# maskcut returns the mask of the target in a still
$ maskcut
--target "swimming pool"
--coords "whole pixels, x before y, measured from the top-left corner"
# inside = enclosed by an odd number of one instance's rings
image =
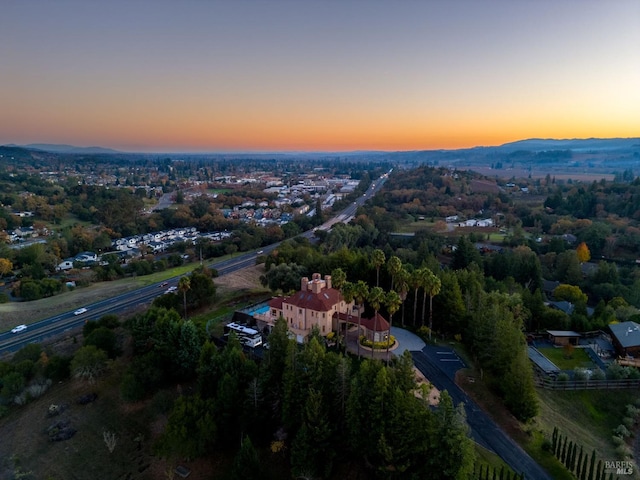
[[[246,313],[253,316],[257,314],[265,314],[269,312],[270,308],[268,305],[264,305],[256,308],[253,308],[246,311]]]

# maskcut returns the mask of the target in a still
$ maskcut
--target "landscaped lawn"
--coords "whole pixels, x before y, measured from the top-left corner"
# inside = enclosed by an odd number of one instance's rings
[[[596,368],[596,365],[593,363],[584,349],[574,348],[571,354],[571,358],[565,358],[566,351],[562,348],[550,347],[537,348],[540,352],[562,370],[573,370],[576,368]]]

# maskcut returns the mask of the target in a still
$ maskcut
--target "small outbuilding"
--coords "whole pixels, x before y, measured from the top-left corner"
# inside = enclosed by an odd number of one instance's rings
[[[580,338],[582,335],[574,331],[554,330],[547,330],[547,334],[549,335],[549,340],[555,345],[563,346],[569,344],[573,345],[577,345]]]

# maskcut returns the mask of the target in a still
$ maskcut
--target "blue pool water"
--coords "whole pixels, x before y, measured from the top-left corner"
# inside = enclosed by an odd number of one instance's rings
[[[247,313],[252,316],[256,314],[264,314],[268,312],[269,312],[269,306],[267,305],[263,306],[262,306],[255,309],[248,310]]]

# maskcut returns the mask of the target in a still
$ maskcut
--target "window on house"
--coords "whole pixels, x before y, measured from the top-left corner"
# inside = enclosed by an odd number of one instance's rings
[[[323,312],[323,318],[326,318],[326,313]]]
[[[322,332],[325,333],[325,325],[323,325],[322,328]]]
[[[302,314],[302,309],[299,309],[299,314]]]

